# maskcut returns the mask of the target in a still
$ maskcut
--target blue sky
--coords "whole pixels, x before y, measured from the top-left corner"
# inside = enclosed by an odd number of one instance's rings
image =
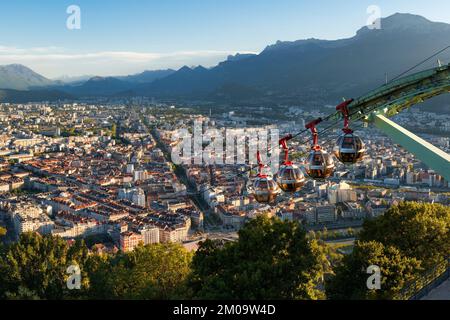
[[[358,29],[365,25],[369,15],[366,11],[369,5],[379,5],[383,17],[399,12],[420,14],[431,20],[450,23],[450,0],[413,1],[399,0],[316,0],[312,1],[292,0],[95,0],[18,0],[0,2],[0,64],[22,63],[49,77],[90,74],[101,75],[113,75],[135,73],[143,70],[201,64],[211,66],[222,60],[229,54],[240,52],[260,52],[267,45],[280,40],[294,40],[306,38],[336,39],[353,36]],[[66,26],[67,15],[66,10],[69,5],[78,5],[81,10],[81,30],[69,30]]]

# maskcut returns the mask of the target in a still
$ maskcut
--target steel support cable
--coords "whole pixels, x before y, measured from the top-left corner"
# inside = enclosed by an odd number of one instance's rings
[[[396,80],[404,75],[418,67],[424,63],[428,61],[434,57],[447,50],[450,48],[450,45],[442,49],[425,59],[420,62],[414,66],[412,67],[400,74],[395,77],[388,82],[389,83]]]

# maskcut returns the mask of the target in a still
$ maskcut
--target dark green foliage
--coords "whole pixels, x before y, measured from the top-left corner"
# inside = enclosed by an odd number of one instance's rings
[[[383,216],[365,223],[352,253],[343,258],[321,240],[317,240],[319,233],[307,235],[300,224],[262,216],[250,221],[239,232],[239,240],[235,242],[204,241],[194,256],[179,244],[160,244],[136,247],[135,251],[110,255],[89,253],[85,241],[78,241],[71,245],[59,237],[41,236],[35,233],[23,233],[15,244],[0,245],[0,299],[182,299],[324,299],[323,278],[327,279],[325,289],[328,299],[395,299],[400,291],[411,281],[443,259],[450,251],[449,225],[450,221],[450,208],[433,204],[402,203],[389,209]],[[67,268],[75,263],[81,270],[81,290],[68,290],[67,285]],[[366,271],[369,265],[378,265],[381,270],[381,290],[368,290],[366,284],[369,275]]]
[[[6,235],[7,232],[6,228],[0,227],[0,238]]]
[[[327,282],[327,297],[333,299],[391,299],[396,298],[396,294],[410,282],[418,278],[424,272],[432,268],[437,264],[443,261],[450,254],[450,208],[439,204],[429,204],[410,202],[402,202],[398,206],[394,206],[387,210],[384,215],[372,220],[367,220],[364,224],[357,243],[352,254],[344,258],[341,265],[335,269],[335,276]],[[371,264],[381,267],[382,279],[381,291],[369,291],[366,286],[366,281],[369,275],[365,273],[366,268]]]
[[[420,272],[420,262],[416,259],[407,257],[401,254],[399,250],[391,246],[385,246],[379,242],[372,241],[368,242],[357,242],[352,253],[344,257],[341,265],[335,268],[336,275],[326,283],[326,291],[328,299],[394,299],[400,290]],[[367,279],[372,275],[367,273],[367,268],[372,265],[379,266],[381,273],[381,283],[380,290],[369,290],[367,286]]]
[[[316,286],[322,276],[321,257],[319,251],[314,249],[308,241],[304,230],[297,223],[283,222],[276,218],[259,217],[246,224],[244,228],[239,231],[239,241],[225,244],[215,241],[205,241],[198,250],[193,260],[190,287],[195,298],[216,299],[316,299],[322,296]]]
[[[133,252],[116,254],[112,256],[95,254],[88,255],[88,251],[84,242],[78,241],[70,247],[65,240],[58,237],[42,236],[36,233],[26,233],[21,235],[18,242],[7,247],[0,248],[0,299],[72,299],[80,298],[103,299],[163,299],[180,298],[186,293],[185,280],[189,272],[192,254],[188,252],[179,244],[160,244],[138,247]],[[68,290],[67,285],[67,279],[71,275],[65,272],[72,263],[78,265],[81,270],[81,290]]]
[[[91,285],[89,292],[89,297],[93,299],[165,299],[182,298],[182,295],[185,291],[185,280],[190,270],[190,266],[192,255],[179,244],[154,244],[156,245],[139,246],[134,251],[126,253],[118,253],[117,255],[109,257],[96,255],[92,256],[88,263],[89,276]]]
[[[88,251],[83,242],[77,242],[73,245],[69,247],[66,241],[56,237],[46,236],[41,236],[35,233],[26,233],[21,235],[18,242],[3,248],[0,252],[0,298],[18,299],[23,298],[58,299],[80,297],[82,292],[88,285],[88,279],[83,268],[88,256]],[[68,290],[66,281],[70,275],[66,271],[70,265],[77,265],[81,268],[82,290]]]
[[[439,204],[430,204],[410,202],[404,202],[387,210],[384,215],[376,219],[366,221],[359,236],[360,241],[370,241],[372,240],[380,242],[387,246],[393,246],[399,249],[401,253],[407,256],[416,258],[422,261],[423,268],[430,268],[441,261],[450,254],[450,208]]]
[[[111,134],[112,138],[117,138],[117,125],[114,123],[112,126],[111,130]]]

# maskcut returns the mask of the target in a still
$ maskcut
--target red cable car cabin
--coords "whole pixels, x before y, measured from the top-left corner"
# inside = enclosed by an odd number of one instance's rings
[[[281,189],[285,192],[297,192],[302,188],[305,183],[305,178],[303,173],[298,166],[289,161],[289,156],[288,154],[289,150],[287,144],[288,140],[292,139],[292,134],[280,139],[279,143],[282,147],[284,152],[284,160],[278,171],[277,176],[276,174],[275,179]]]
[[[305,127],[311,130],[313,139],[313,143],[311,149],[311,151],[307,159],[306,170],[307,174],[312,178],[317,180],[321,180],[325,179],[329,177],[333,174],[335,168],[334,161],[332,155],[323,150],[318,143],[318,134],[317,130],[316,125],[323,121],[319,118],[309,123]]]
[[[277,183],[273,179],[273,178],[267,175],[262,173],[262,170],[265,166],[262,164],[259,152],[257,152],[258,168],[259,172],[253,184],[253,195],[257,202],[270,204],[275,202],[277,197],[281,191]]]
[[[333,152],[336,157],[344,164],[353,164],[362,160],[364,156],[365,152],[365,146],[361,138],[353,133],[353,130],[349,128],[349,113],[348,106],[353,100],[353,98],[342,103],[335,108],[343,114],[344,120],[344,128],[342,129],[343,133],[338,138],[335,146]]]

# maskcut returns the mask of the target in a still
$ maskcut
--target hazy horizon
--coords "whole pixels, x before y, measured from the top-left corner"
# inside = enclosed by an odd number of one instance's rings
[[[437,0],[432,4],[414,4],[405,0],[392,1],[382,0],[376,2],[354,0],[338,4],[325,0],[315,4],[302,1],[285,0],[276,2],[251,0],[239,5],[238,11],[235,1],[218,1],[207,3],[196,0],[186,1],[175,0],[159,2],[140,3],[136,1],[111,1],[107,4],[96,1],[81,0],[76,3],[64,1],[57,5],[44,0],[38,3],[27,1],[0,4],[0,27],[7,32],[0,43],[0,65],[17,63],[22,64],[50,79],[90,75],[105,76],[119,76],[139,73],[146,70],[177,69],[185,65],[211,67],[237,53],[259,53],[267,46],[279,40],[286,41],[313,38],[332,40],[352,37],[361,27],[365,26],[368,18],[367,7],[374,4],[379,6],[383,18],[398,12],[416,14],[433,21],[450,23],[450,2]],[[70,15],[65,10],[72,4],[78,5],[81,10],[81,30],[69,30],[66,26],[66,20]]]

